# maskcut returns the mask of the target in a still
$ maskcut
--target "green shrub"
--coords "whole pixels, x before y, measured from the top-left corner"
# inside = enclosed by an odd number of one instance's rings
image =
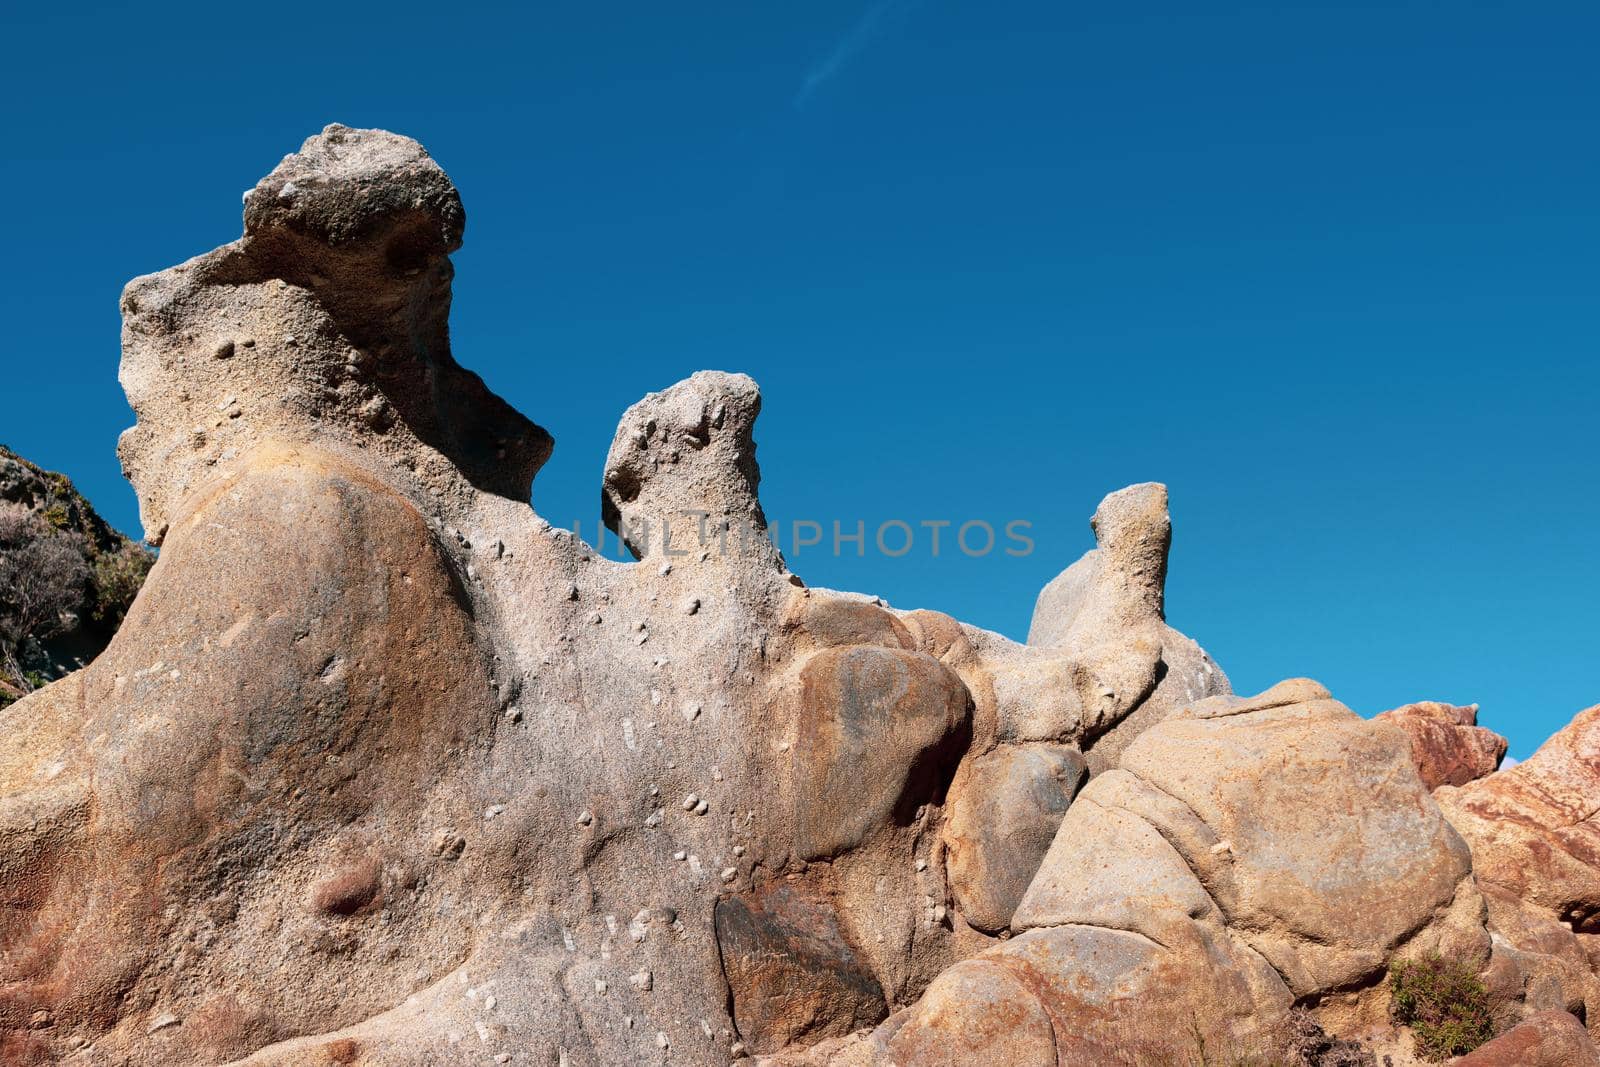
[[[1412,1029],[1418,1054],[1431,1061],[1437,1062],[1473,1051],[1493,1036],[1492,1010],[1488,991],[1471,966],[1461,961],[1431,955],[1418,960],[1396,961],[1390,971],[1393,1017]]]
[[[52,503],[42,511],[42,517],[53,528],[59,530],[65,529],[69,525],[71,518],[68,510],[62,503]]]
[[[135,543],[127,542],[114,551],[99,553],[93,560],[91,574],[92,617],[97,622],[109,624],[113,628],[119,626],[154,563],[154,555]]]

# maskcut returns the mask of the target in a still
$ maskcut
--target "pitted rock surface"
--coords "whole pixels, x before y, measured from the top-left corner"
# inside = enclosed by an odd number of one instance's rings
[[[118,446],[161,556],[122,631],[93,664],[0,712],[0,1060],[114,1067],[177,1064],[723,1064],[1074,1065],[1191,1054],[1190,1038],[1281,1049],[1297,1000],[1333,1019],[1336,1000],[1370,1014],[1393,956],[1441,950],[1484,962],[1527,1007],[1568,988],[1512,958],[1538,949],[1490,943],[1468,848],[1440,815],[1396,728],[1363,723],[1314,683],[1295,680],[1243,701],[1200,647],[1165,623],[1163,593],[1171,531],[1165,487],[1149,482],[1107,496],[1091,522],[1097,546],[1041,593],[1027,646],[932,611],[898,611],[871,597],[807,588],[767,538],[754,447],[760,392],[746,376],[706,371],[646,397],[623,414],[601,485],[606,517],[640,559],[614,563],[533,512],[529,487],[553,442],[456,362],[449,345],[450,260],[466,224],[455,186],[417,143],[385,132],[328,126],[248,193],[241,239],[125,289],[122,379],[138,420]],[[1564,744],[1519,779],[1527,794],[1448,798],[1493,887],[1570,922],[1564,967],[1590,934],[1592,858],[1581,841],[1586,742]],[[1501,844],[1555,856],[1523,883],[1494,859]],[[671,518],[674,544],[643,531]]]

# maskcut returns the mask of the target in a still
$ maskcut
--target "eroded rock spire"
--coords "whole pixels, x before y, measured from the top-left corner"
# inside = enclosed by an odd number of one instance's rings
[[[182,265],[131,281],[125,289],[121,380],[138,421],[118,443],[123,466],[139,495],[147,536],[160,542],[178,501],[263,441],[301,441],[363,454],[361,461],[404,472],[419,494],[455,507],[466,501],[468,486],[522,500],[551,448],[550,436],[499,399],[451,356],[448,333],[453,251],[460,246],[466,218],[453,183],[417,142],[392,133],[330,125],[283,161],[244,196],[244,237]]]

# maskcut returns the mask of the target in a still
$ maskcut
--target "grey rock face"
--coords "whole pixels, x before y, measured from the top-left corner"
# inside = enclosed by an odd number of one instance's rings
[[[465,218],[454,186],[418,143],[389,133],[333,125],[308,141],[245,196],[245,234],[240,240],[166,271],[132,280],[123,291],[123,359],[119,376],[138,420],[118,444],[125,471],[139,493],[146,536],[159,544],[177,503],[264,441],[311,443],[330,451],[362,454],[428,498],[458,513],[479,490],[523,501],[552,444],[549,435],[510,408],[451,358],[447,328],[453,270],[447,254],[459,246]]]
[[[1146,482],[1106,496],[1091,521],[1099,544],[1050,583],[1039,594],[1029,635],[1029,646],[1052,649],[1072,660],[1091,766],[1096,772],[1114,765],[1126,745],[1144,729],[1192,701],[1232,692],[1226,677],[1195,643],[1164,623],[1164,586],[1171,535],[1166,486]]]
[[[757,493],[760,479],[753,428],[761,407],[757,384],[746,375],[702,371],[662,392],[650,394],[625,411],[607,457],[602,500],[605,520],[639,558],[649,556],[659,561],[707,556],[781,566],[781,558],[766,535],[767,524]]]

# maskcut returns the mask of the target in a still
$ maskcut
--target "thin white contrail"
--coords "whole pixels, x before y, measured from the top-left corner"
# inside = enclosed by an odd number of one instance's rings
[[[843,65],[862,51],[880,31],[887,16],[910,9],[916,0],[875,0],[866,9],[860,18],[825,58],[808,72],[793,101],[795,109],[801,108],[817,88],[836,75]]]

